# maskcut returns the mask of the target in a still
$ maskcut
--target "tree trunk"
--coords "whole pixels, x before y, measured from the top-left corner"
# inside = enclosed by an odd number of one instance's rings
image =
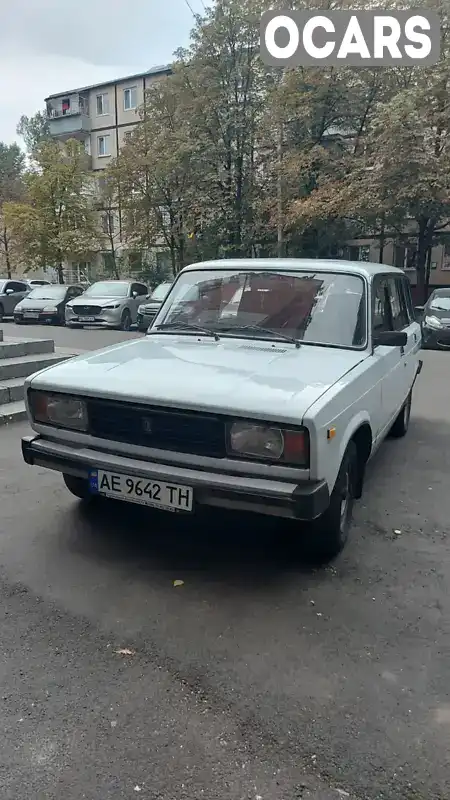
[[[283,208],[282,185],[282,172],[283,140],[283,124],[280,122],[278,134],[278,165],[277,188],[277,257],[280,258],[283,256]]]
[[[427,294],[426,273],[426,263],[428,250],[431,246],[434,227],[433,220],[421,216],[418,222],[418,235],[416,273],[417,271],[417,293],[419,301],[425,304],[428,298]]]
[[[9,248],[8,238],[7,231],[6,227],[4,227],[3,238],[4,251],[7,270],[7,275],[8,279],[12,279],[11,266]]]
[[[425,302],[428,298],[431,268],[432,246],[430,245],[427,250],[426,258],[425,279],[424,290],[425,290],[424,294]]]
[[[63,265],[61,261],[57,266],[57,268],[58,280],[59,284],[64,284],[64,274]]]
[[[384,214],[381,219],[380,231],[379,238],[379,263],[382,264],[384,256],[384,248],[386,243],[385,236],[385,225]]]

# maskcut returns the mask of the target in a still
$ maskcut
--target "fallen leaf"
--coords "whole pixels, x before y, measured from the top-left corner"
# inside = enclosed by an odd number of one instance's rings
[[[121,648],[117,650],[116,649],[116,654],[123,655],[131,656],[135,655],[136,651],[128,648]]]
[[[142,791],[141,787],[137,785],[134,787],[134,791],[137,792],[138,792]]]
[[[184,585],[184,581],[182,580],[174,580],[173,585],[174,587],[178,587]]]

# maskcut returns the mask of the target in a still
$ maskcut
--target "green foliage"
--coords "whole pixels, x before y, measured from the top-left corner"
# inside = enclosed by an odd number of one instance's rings
[[[24,155],[17,144],[7,145],[0,141],[0,271],[5,270],[7,275],[11,278],[13,266],[17,260],[17,248],[12,231],[7,223],[4,212],[5,203],[17,201],[23,196],[24,188],[23,178],[24,172]]]
[[[43,112],[38,112],[34,115],[30,117],[22,115],[17,126],[16,131],[24,140],[27,151],[30,156],[34,156],[42,143],[51,140],[48,119],[45,109]]]
[[[34,266],[51,266],[57,269],[60,282],[63,282],[63,264],[66,259],[83,260],[98,249],[98,220],[94,210],[90,190],[90,181],[84,148],[77,141],[70,141],[63,147],[52,141],[44,141],[36,151],[36,166],[25,175],[25,201],[4,203],[5,218],[17,241],[28,264]]]

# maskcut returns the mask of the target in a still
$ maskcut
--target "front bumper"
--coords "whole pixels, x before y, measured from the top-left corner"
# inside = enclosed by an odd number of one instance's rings
[[[140,331],[146,331],[153,322],[157,315],[157,311],[149,313],[138,313],[137,318],[137,326]]]
[[[194,504],[226,508],[238,511],[248,511],[266,515],[308,521],[318,518],[329,506],[329,491],[326,481],[305,481],[300,484],[251,476],[239,476],[218,472],[210,473],[197,469],[189,469],[169,464],[163,464],[125,457],[90,448],[53,442],[38,435],[23,437],[22,442],[22,452],[25,462],[30,465],[37,465],[85,479],[89,478],[89,470],[98,468],[121,474],[191,486],[194,491]]]
[[[422,333],[422,347],[431,349],[435,348],[450,349],[450,328],[434,329],[423,326]]]
[[[121,322],[120,315],[118,318],[109,316],[110,317],[96,316],[93,321],[82,321],[76,316],[72,316],[70,317],[66,317],[65,323],[67,327],[86,327],[109,328],[115,328],[120,327]]]
[[[23,314],[25,313],[20,313],[14,312],[14,320],[16,323],[33,324],[55,324],[60,322],[60,317],[58,312],[39,312],[38,317],[28,317]]]

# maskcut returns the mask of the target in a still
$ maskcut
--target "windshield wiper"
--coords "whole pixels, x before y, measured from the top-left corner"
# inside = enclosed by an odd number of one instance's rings
[[[151,333],[152,331],[171,330],[169,329],[178,330],[190,330],[198,332],[213,337],[217,341],[221,340],[216,331],[193,324],[189,323],[177,322],[170,322],[168,323],[163,323],[152,328],[149,329],[148,333]]]
[[[271,329],[265,328],[255,324],[256,325],[232,325],[225,327],[221,326],[220,330],[225,332],[236,331],[242,332],[251,331],[268,335],[271,337],[277,337],[282,340],[287,341],[296,345],[296,348],[300,348],[301,344],[300,340],[296,339],[296,338]]]

